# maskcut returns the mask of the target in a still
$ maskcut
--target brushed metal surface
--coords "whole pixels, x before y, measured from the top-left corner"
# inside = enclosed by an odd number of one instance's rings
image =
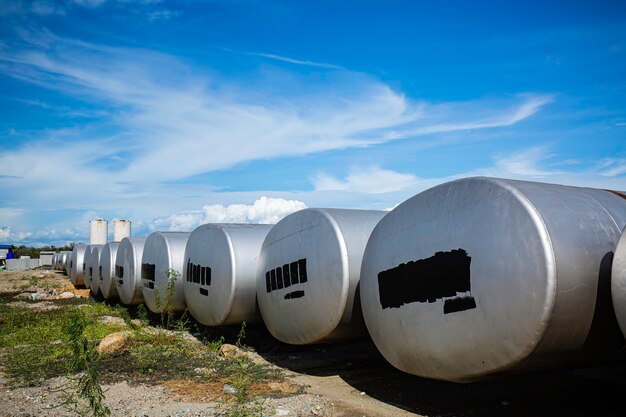
[[[121,302],[128,305],[135,305],[143,303],[143,294],[141,280],[141,261],[146,237],[129,237],[122,239],[119,245],[116,257],[115,266],[115,279],[116,289]],[[120,267],[124,271],[121,277],[117,272]]]
[[[256,300],[256,281],[257,265],[262,243],[272,226],[256,224],[204,224],[194,230],[188,240],[184,256],[185,262],[183,276],[185,299],[190,312],[194,318],[205,325],[214,326],[239,324],[260,321]],[[193,268],[205,269],[205,278],[194,280]],[[210,282],[207,282],[206,274],[210,275]]]
[[[153,312],[161,313],[168,304],[172,311],[183,312],[186,307],[183,284],[183,268],[185,249],[190,233],[186,232],[154,232],[147,237],[141,259],[141,265],[151,264],[154,275],[153,281],[147,279],[142,275],[142,287],[144,304]],[[168,296],[169,270],[172,270],[173,288]]]
[[[118,296],[117,291],[117,287],[115,283],[115,264],[117,253],[119,246],[119,242],[109,242],[103,246],[100,256],[100,260],[101,274],[99,274],[100,286],[100,290],[104,298],[109,299],[115,298]]]
[[[115,242],[120,242],[123,238],[127,237],[131,237],[131,222],[128,220],[114,220],[113,223],[114,227],[113,240]]]
[[[415,375],[453,381],[475,380],[493,373],[588,363],[611,356],[623,347],[624,339],[614,339],[611,321],[612,309],[606,299],[606,264],[626,220],[626,201],[607,191],[547,184],[480,177],[452,181],[425,191],[405,201],[389,213],[374,230],[367,245],[362,266],[361,297],[365,322],[374,342],[385,358],[397,368]],[[470,291],[425,300],[410,296],[420,290],[412,283],[425,281],[427,290],[450,278],[440,274],[443,269],[428,271],[425,266],[436,257],[461,248],[471,260],[469,266]],[[420,264],[420,273],[401,276],[385,275],[385,271],[407,271],[407,266]],[[400,305],[383,306],[383,299],[389,288],[395,288],[391,295],[406,302]],[[409,285],[381,286],[381,282],[390,277]],[[465,305],[462,309],[446,311],[446,305]]]
[[[82,268],[84,261],[84,256],[87,246],[79,244],[74,246],[70,259],[70,279],[71,283],[75,286],[79,286],[84,285],[84,272]]]
[[[97,274],[99,263],[99,254],[101,249],[104,245],[94,244],[89,244],[85,252],[84,259],[85,268],[84,277],[84,281],[85,287],[89,288],[94,292],[94,287],[91,282],[95,279],[97,284],[99,288],[99,283],[97,279]],[[99,293],[99,289],[98,290],[93,294],[95,295]]]
[[[366,243],[372,230],[385,213],[381,211],[326,209],[305,209],[289,215],[276,224],[267,235],[261,249],[257,277],[257,298],[263,319],[273,336],[284,342],[292,344],[308,344],[361,336],[366,334],[359,303],[355,296],[359,279],[361,262]],[[301,281],[301,273],[304,268],[306,282],[300,282],[281,288],[277,281],[276,289],[268,290],[266,278],[271,277],[272,273],[281,274],[283,269],[288,269],[290,273],[294,272],[298,261],[298,273],[292,278],[287,277],[288,282]]]

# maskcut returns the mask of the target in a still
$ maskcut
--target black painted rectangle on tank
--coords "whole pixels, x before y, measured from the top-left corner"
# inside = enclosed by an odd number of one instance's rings
[[[102,266],[99,266],[99,280],[102,281],[103,279],[102,270]]]
[[[201,295],[208,296],[208,290],[204,288],[200,288],[199,291]]]
[[[271,288],[272,290],[276,290],[277,289],[276,274],[276,270],[274,269],[273,268],[270,272]]]
[[[123,266],[116,265],[115,268],[115,275],[119,278],[123,278],[124,274],[124,270]]]
[[[299,260],[298,261],[298,274],[300,283],[304,283],[308,281],[307,271],[306,264],[306,259],[304,258]]]
[[[155,281],[155,264],[143,263],[141,267],[141,278],[147,280],[151,281]]]
[[[290,272],[291,284],[295,284],[299,283],[298,274],[298,265],[297,261],[295,261],[290,263]]]
[[[444,305],[444,314],[446,314],[463,311],[476,308],[476,303],[474,298],[470,296],[464,297],[457,297],[445,300]]]
[[[93,278],[93,268],[91,267],[89,267],[89,276]]]
[[[289,264],[284,264],[282,268],[283,283],[285,288],[289,287],[291,285],[290,276],[290,269]]]
[[[271,284],[270,271],[267,271],[265,275],[266,279],[266,289],[267,293],[271,292]]]
[[[283,278],[282,267],[277,267],[276,269],[276,273],[277,289],[282,289],[283,287]]]
[[[149,281],[144,283],[144,287],[152,289],[154,289],[154,281]]]
[[[302,290],[297,290],[299,291],[294,291],[286,294],[284,297],[284,299],[295,299],[303,297],[305,294],[306,293]]]
[[[379,295],[382,308],[398,308],[405,304],[416,302],[425,303],[432,303],[439,299],[450,297],[456,297],[457,293],[466,293],[471,291],[470,274],[471,258],[464,249],[458,249],[447,252],[438,252],[433,256],[427,258],[400,264],[396,267],[378,273]],[[470,300],[452,302],[444,313],[460,311],[476,307],[474,299],[469,295]],[[466,307],[459,311],[460,307]]]
[[[201,285],[205,285],[206,281],[206,268],[201,266],[201,274],[200,283]]]

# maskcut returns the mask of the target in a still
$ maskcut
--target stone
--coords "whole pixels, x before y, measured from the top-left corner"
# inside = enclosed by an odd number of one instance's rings
[[[225,384],[223,388],[223,391],[227,394],[233,395],[237,393],[237,389],[234,387],[228,384]]]
[[[103,338],[98,347],[98,351],[100,355],[113,354],[122,352],[125,348],[128,340],[128,336],[123,332],[118,332],[110,334]]]
[[[218,354],[226,359],[232,359],[238,356],[245,356],[245,352],[237,346],[229,344],[224,344],[218,349]]]
[[[70,299],[75,297],[74,293],[67,291],[66,292],[62,292],[58,297],[60,299]]]

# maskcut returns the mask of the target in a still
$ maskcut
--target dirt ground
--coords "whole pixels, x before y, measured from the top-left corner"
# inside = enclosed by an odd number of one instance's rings
[[[291,346],[275,341],[261,325],[249,326],[247,343],[253,347],[260,358],[284,370],[287,376],[286,395],[293,384],[303,387],[304,393],[291,394],[283,398],[266,398],[267,415],[343,417],[354,416],[380,417],[393,416],[626,416],[626,405],[621,396],[626,388],[626,363],[616,363],[595,368],[511,376],[492,381],[468,384],[458,384],[435,381],[411,376],[394,369],[380,355],[371,341],[365,340],[351,343],[309,346]],[[118,381],[104,386],[107,404],[115,416],[216,416],[216,403],[211,401],[211,387],[198,385],[193,393],[179,390],[175,381],[160,385],[137,384],[132,381]],[[0,416],[62,416],[68,413],[61,409],[48,409],[59,401],[52,389],[63,383],[63,378],[53,378],[39,387],[11,389],[3,385],[0,389]],[[47,277],[40,282],[57,287],[58,291],[70,289],[67,277],[58,272],[48,271],[8,272],[0,270],[0,292],[14,292],[26,283],[31,275],[36,274]],[[86,297],[86,291],[72,291]],[[0,385],[4,382],[0,373]]]

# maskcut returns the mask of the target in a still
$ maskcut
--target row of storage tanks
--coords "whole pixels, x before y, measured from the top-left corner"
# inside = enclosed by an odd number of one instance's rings
[[[262,320],[275,338],[293,345],[345,340],[369,334],[384,357],[394,366],[413,375],[452,381],[471,381],[502,373],[572,366],[584,366],[622,357],[626,343],[622,331],[626,331],[626,234],[621,234],[626,224],[626,195],[614,191],[480,177],[452,181],[417,194],[389,212],[339,209],[306,209],[290,214],[275,225],[251,224],[205,224],[190,232],[155,232],[146,237],[115,236],[114,242],[101,241],[75,247],[66,268],[73,284],[90,287],[94,295],[131,305],[145,303],[152,312],[161,312],[167,300],[174,311],[188,310],[200,323],[210,326],[233,325]]]

